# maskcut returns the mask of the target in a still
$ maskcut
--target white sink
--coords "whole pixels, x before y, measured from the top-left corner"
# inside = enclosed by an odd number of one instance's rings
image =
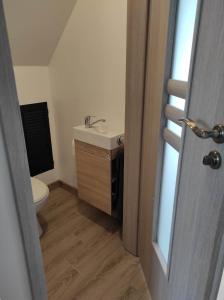
[[[104,127],[96,125],[95,126],[91,128],[87,128],[83,125],[73,127],[74,131],[74,138],[77,140],[90,144],[109,150],[112,150],[118,147],[118,141],[119,137],[124,135],[124,134],[123,130],[118,130],[114,131],[114,130],[105,129]]]

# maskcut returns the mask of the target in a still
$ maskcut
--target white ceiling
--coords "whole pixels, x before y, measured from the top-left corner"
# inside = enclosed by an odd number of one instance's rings
[[[77,0],[3,0],[10,43],[13,60],[14,65],[48,65],[51,57],[56,47],[61,35],[62,34],[67,22]]]

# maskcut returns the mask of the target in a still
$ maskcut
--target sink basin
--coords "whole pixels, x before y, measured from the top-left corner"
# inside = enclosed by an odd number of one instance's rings
[[[118,139],[119,137],[124,135],[124,134],[123,130],[115,130],[117,131],[107,129],[101,126],[97,126],[97,125],[91,128],[87,128],[83,125],[73,127],[74,131],[74,138],[77,140],[90,144],[109,150],[112,150],[118,147]]]

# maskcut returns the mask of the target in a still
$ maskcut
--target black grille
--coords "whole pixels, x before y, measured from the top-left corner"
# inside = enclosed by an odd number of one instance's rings
[[[20,106],[25,139],[27,151],[30,173],[31,177],[52,169],[54,168],[54,164],[52,150],[50,131],[49,122],[47,102],[38,103],[25,105]]]

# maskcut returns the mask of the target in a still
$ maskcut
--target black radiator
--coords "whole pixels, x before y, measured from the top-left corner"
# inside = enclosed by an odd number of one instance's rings
[[[49,122],[47,102],[38,103],[25,105],[20,106],[25,139],[28,158],[30,173],[31,177],[52,169],[54,168],[54,164],[52,150],[50,131]]]

